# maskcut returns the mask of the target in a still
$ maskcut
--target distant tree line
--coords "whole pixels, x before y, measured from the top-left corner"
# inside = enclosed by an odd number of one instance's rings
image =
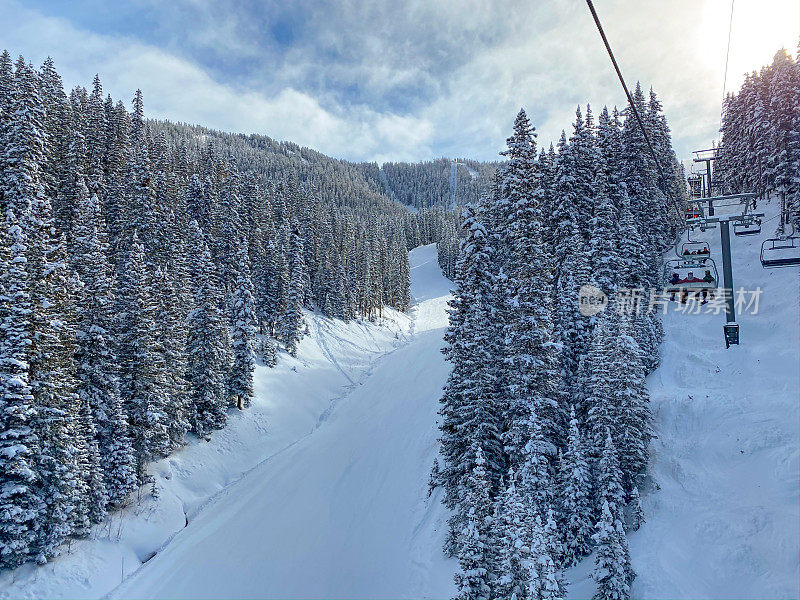
[[[477,201],[491,186],[498,164],[493,162],[482,162],[465,159],[457,159],[457,176],[451,180],[451,159],[441,158],[436,160],[413,163],[398,163],[388,162],[383,164],[379,173],[387,190],[393,198],[402,203],[420,209],[435,207],[452,208],[451,185],[455,185],[455,200],[459,205]]]

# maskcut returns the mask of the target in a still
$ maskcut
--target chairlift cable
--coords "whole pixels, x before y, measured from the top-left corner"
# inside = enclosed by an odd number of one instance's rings
[[[586,0],[599,33],[601,37],[626,96],[630,107],[634,115],[643,135],[656,166],[663,183],[668,187],[669,184],[642,120],[636,107],[611,48],[600,21],[594,6],[592,0]],[[671,198],[680,222],[684,221],[685,217],[674,198]]]
[[[726,90],[727,79],[731,38],[732,30],[732,25],[734,10],[734,4],[735,0],[731,0],[731,8],[729,22],[729,28],[726,55],[724,75],[723,81],[722,98],[720,118],[720,132],[722,131],[723,119],[726,96],[725,94]]]

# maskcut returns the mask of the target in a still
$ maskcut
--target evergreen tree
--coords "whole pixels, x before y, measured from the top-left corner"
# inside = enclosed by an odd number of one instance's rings
[[[305,294],[305,282],[307,275],[306,267],[303,258],[303,245],[298,226],[296,222],[292,225],[289,245],[290,265],[286,291],[287,303],[278,325],[277,338],[282,341],[287,351],[292,355],[296,355],[297,345],[301,336],[304,321],[302,311],[303,301]]]
[[[253,393],[253,373],[255,365],[255,357],[253,347],[255,336],[255,313],[252,282],[250,276],[249,259],[246,251],[243,247],[238,254],[238,263],[236,285],[233,296],[233,306],[234,312],[232,337],[233,341],[234,356],[229,387],[231,394],[236,400],[239,409],[249,406]]]
[[[646,468],[648,455],[647,448],[653,434],[650,426],[651,416],[649,408],[649,398],[645,383],[641,352],[631,333],[630,319],[623,316],[614,345],[614,359],[610,368],[611,376],[611,386],[615,397],[613,401],[617,411],[618,442],[620,453],[624,488],[629,491],[634,487],[634,481]]]
[[[220,309],[221,293],[211,255],[196,221],[191,221],[190,226],[189,252],[194,258],[189,270],[193,284],[194,306],[187,319],[188,338],[187,345],[188,364],[187,375],[192,403],[190,421],[193,431],[200,437],[206,436],[210,431],[223,427],[226,421],[226,380],[228,367],[226,359],[226,345],[229,341],[227,328]]]
[[[528,539],[527,516],[528,512],[522,496],[517,488],[514,472],[512,468],[509,472],[507,485],[499,499],[494,520],[497,527],[495,535],[499,546],[498,553],[499,564],[498,579],[495,589],[495,597],[504,598],[525,598],[528,590],[530,573],[528,566],[530,549]]]
[[[585,453],[584,446],[574,408],[570,415],[569,439],[563,459],[562,474],[561,499],[564,522],[565,547],[565,566],[571,566],[577,563],[579,559],[590,552],[591,525],[592,517],[591,484],[589,466]]]
[[[644,513],[638,489],[638,487],[634,486],[631,492],[629,505],[631,510],[631,521],[630,528],[634,531],[638,530],[645,521]]]
[[[594,597],[597,600],[627,600],[630,596],[630,587],[628,579],[628,571],[625,564],[626,555],[624,531],[621,536],[619,529],[608,502],[604,500],[602,504],[600,518],[597,523],[596,532],[593,537],[597,548],[593,577],[597,585],[597,590]]]
[[[28,358],[32,341],[30,316],[31,305],[26,268],[26,245],[25,232],[17,222],[13,211],[7,210],[0,238],[0,344],[0,443],[0,566],[12,568],[19,565],[31,556],[44,512],[44,501],[40,494],[34,465],[39,449],[39,440],[31,425],[37,414],[28,374]]]
[[[496,489],[506,468],[500,436],[500,416],[498,400],[496,356],[498,337],[491,334],[500,330],[492,322],[495,286],[489,268],[492,257],[487,247],[486,230],[470,207],[465,210],[464,227],[468,232],[457,269],[456,288],[451,304],[451,323],[445,335],[446,346],[443,352],[454,367],[446,383],[441,403],[441,452],[444,462],[441,472],[441,478],[445,486],[445,504],[456,511],[451,520],[451,539],[462,526],[462,520],[471,508],[461,497],[472,471],[476,445],[481,447],[481,454],[485,463],[482,470],[492,489]]]
[[[529,581],[528,598],[539,600],[555,600],[564,599],[565,591],[559,575],[557,567],[550,553],[547,537],[538,511],[535,511],[530,520],[531,525],[530,532],[531,560],[529,564]]]
[[[156,323],[157,304],[154,298],[153,279],[147,271],[144,248],[138,238],[138,233],[134,231],[130,241],[122,253],[117,275],[117,292],[120,352],[120,390],[131,428],[131,437],[137,460],[137,473],[140,484],[148,481],[145,471],[147,462],[166,456],[170,447],[169,426],[167,415],[166,379],[163,360],[163,349],[158,342]]]
[[[597,501],[600,514],[593,539],[596,545],[596,564],[593,576],[598,586],[595,598],[599,599],[614,598],[630,598],[630,584],[635,575],[631,568],[627,542],[625,535],[623,510],[624,502],[624,495],[620,479],[620,470],[617,453],[611,434],[607,432],[601,458],[598,465],[597,488]]]
[[[512,465],[521,463],[520,452],[530,434],[527,428],[531,411],[535,411],[550,443],[560,443],[563,425],[563,414],[557,398],[557,385],[558,381],[556,348],[552,340],[553,330],[550,288],[551,273],[546,249],[542,237],[542,203],[543,192],[535,170],[536,149],[534,140],[535,134],[524,111],[520,111],[515,122],[514,135],[509,139],[506,154],[509,158],[503,177],[503,201],[508,207],[506,229],[512,258],[507,271],[508,277],[501,291],[506,303],[505,366],[509,400],[509,406],[506,412],[506,448],[511,456]]]
[[[460,536],[461,541],[458,559],[461,572],[454,577],[459,590],[458,598],[466,600],[487,599],[491,597],[496,567],[493,554],[494,542],[492,538],[492,504],[489,493],[489,484],[484,466],[485,461],[479,445],[474,453],[474,464],[467,482],[465,502],[469,507]]]

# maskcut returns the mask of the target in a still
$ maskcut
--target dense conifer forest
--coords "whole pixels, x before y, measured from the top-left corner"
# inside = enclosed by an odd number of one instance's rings
[[[440,209],[412,213],[382,192],[376,165],[335,160],[308,149],[262,136],[225,134],[195,126],[146,119],[142,95],[137,91],[130,110],[104,93],[98,77],[91,87],[65,91],[52,60],[37,68],[4,52],[0,58],[0,392],[5,407],[0,417],[0,566],[13,567],[32,558],[41,563],[58,554],[61,543],[71,536],[83,536],[111,510],[129,503],[150,481],[146,466],[183,445],[188,432],[201,438],[224,426],[229,408],[247,408],[252,395],[254,363],[273,365],[280,349],[293,354],[305,330],[303,310],[315,310],[342,320],[379,318],[385,305],[404,311],[410,303],[408,249],[437,240],[452,217]]]
[[[638,487],[645,484],[651,431],[649,401],[643,378],[657,367],[663,333],[659,312],[625,302],[625,290],[656,290],[660,285],[662,256],[677,236],[686,195],[683,171],[674,154],[660,102],[652,89],[648,98],[638,86],[633,97],[667,178],[663,181],[630,110],[602,109],[596,121],[590,107],[579,108],[570,135],[563,133],[557,145],[537,152],[535,129],[524,111],[518,114],[497,180],[490,192],[463,213],[464,239],[454,265],[456,285],[444,352],[453,367],[441,401],[441,464],[435,464],[430,485],[444,487],[444,502],[452,511],[446,551],[459,560],[460,572],[455,576],[461,598],[564,598],[562,571],[595,550],[597,598],[628,598],[633,577],[625,531],[638,528],[642,517]],[[610,307],[592,317],[579,311],[578,290],[587,283],[610,297]],[[440,242],[440,261],[450,266],[449,247],[446,238]]]
[[[800,63],[782,48],[775,56],[772,63],[748,74],[738,93],[728,93],[723,108],[722,137],[715,173],[719,186],[715,191],[730,193],[755,192],[763,199],[776,192],[784,203],[783,214],[792,216],[783,219],[779,228],[784,229],[788,219],[798,228],[798,207],[798,190],[800,186],[800,123],[797,118],[800,113]]]
[[[434,207],[448,207],[455,203],[461,205],[475,202],[490,188],[499,163],[489,163],[463,159],[443,159],[414,163],[384,163],[381,168],[381,175],[388,191],[392,197],[403,203],[419,209]],[[452,172],[454,163],[456,171]]]

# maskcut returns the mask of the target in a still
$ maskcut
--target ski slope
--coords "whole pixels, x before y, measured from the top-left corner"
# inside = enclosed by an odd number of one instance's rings
[[[98,598],[106,595],[145,563],[158,562],[159,554],[174,541],[180,541],[183,529],[192,529],[200,515],[219,510],[219,500],[237,480],[258,477],[252,473],[328,425],[328,419],[369,376],[382,356],[410,342],[413,319],[408,315],[386,308],[379,323],[356,321],[345,323],[312,313],[304,315],[310,332],[301,341],[296,358],[281,352],[277,368],[258,366],[255,373],[255,396],[251,407],[245,411],[229,410],[227,427],[213,433],[208,441],[199,441],[189,436],[187,445],[167,458],[150,465],[150,472],[155,475],[159,496],[154,499],[144,488],[140,498],[130,506],[114,513],[94,529],[88,539],[71,541],[60,557],[40,567],[28,564],[14,570],[0,572],[0,598]],[[445,295],[446,282],[435,281]],[[204,559],[197,567],[207,569],[209,562]]]
[[[205,442],[191,441],[183,450],[151,467],[158,480],[159,498],[145,497],[96,528],[89,540],[74,541],[64,556],[40,568],[29,565],[0,575],[0,598],[188,598],[315,597],[338,598],[448,598],[456,593],[452,577],[458,565],[441,554],[446,515],[438,491],[427,497],[428,472],[437,452],[437,403],[449,369],[441,354],[450,284],[440,273],[433,244],[411,252],[413,307],[409,316],[388,310],[382,324],[339,322],[308,313],[309,330],[296,359],[283,354],[276,369],[257,368],[254,406],[246,412],[231,411],[229,426]],[[664,318],[665,334],[661,367],[648,378],[657,437],[652,446],[652,483],[643,493],[647,523],[630,537],[631,558],[638,576],[633,585],[634,598],[791,598],[799,596],[798,389],[798,269],[762,270],[758,258],[760,243],[774,227],[774,219],[761,236],[733,238],[734,287],[762,288],[758,314],[739,314],[742,345],[725,350],[722,334],[723,314],[678,314],[673,303]],[[593,596],[592,556],[566,574],[571,599]],[[721,265],[718,230],[698,235],[711,245],[713,258]],[[776,214],[776,206],[766,205],[767,219]]]
[[[213,500],[160,552],[111,594],[119,598],[201,598],[306,597],[347,598],[450,597],[455,592],[452,577],[456,566],[447,564],[441,553],[445,516],[437,494],[427,498],[428,473],[437,451],[436,411],[448,368],[439,351],[447,322],[446,307],[449,283],[440,274],[433,245],[412,252],[412,291],[415,301],[410,341],[377,361],[366,378],[340,399],[314,432],[255,468]]]
[[[798,268],[762,269],[759,259],[761,241],[774,234],[778,206],[773,203],[758,207],[767,214],[761,236],[731,237],[734,288],[762,289],[758,314],[737,314],[741,345],[725,350],[722,328],[725,315],[685,315],[671,311],[663,318],[666,332],[662,366],[648,379],[657,436],[652,447],[654,481],[661,489],[651,490],[644,501],[647,523],[630,538],[632,561],[638,576],[632,589],[636,598],[800,598],[799,522],[798,401],[799,395]],[[719,229],[697,236],[710,244],[722,277]]]
[[[774,235],[779,207],[774,203],[759,206],[766,219],[760,235],[735,237],[731,232],[734,289],[761,290],[758,313],[738,312],[741,345],[725,349],[723,334],[724,314],[679,314],[673,302],[663,320],[665,331],[661,365],[648,379],[656,436],[651,446],[651,482],[642,499],[647,522],[629,537],[632,564],[637,576],[632,586],[633,598],[800,598],[800,511],[799,412],[800,382],[798,268],[763,269],[759,260],[761,241]],[[590,576],[594,561],[592,556],[566,574],[571,582],[569,598],[590,598],[596,590]],[[718,229],[694,234],[692,239],[708,242],[722,278],[720,233]]]

